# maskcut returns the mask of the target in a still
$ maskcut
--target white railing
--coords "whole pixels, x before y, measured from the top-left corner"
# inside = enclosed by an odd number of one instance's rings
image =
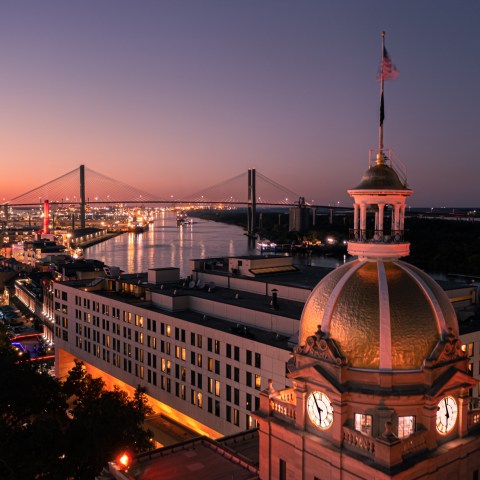
[[[283,417],[283,419],[292,422],[294,422],[296,418],[296,406],[294,403],[280,399],[281,398],[276,397],[270,399],[270,407],[271,411],[275,416],[279,417]]]
[[[354,429],[343,426],[344,438],[344,445],[348,447],[353,447],[360,450],[364,453],[368,454],[369,456],[373,456],[375,452],[375,440],[371,437],[364,434]]]
[[[404,456],[416,453],[423,451],[427,449],[426,438],[427,432],[424,430],[414,432],[414,433],[405,438],[401,439],[403,452],[402,455]]]

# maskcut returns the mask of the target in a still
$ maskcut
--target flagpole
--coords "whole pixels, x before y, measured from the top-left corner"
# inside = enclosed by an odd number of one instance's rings
[[[384,163],[383,148],[384,150],[383,139],[383,130],[384,108],[384,72],[385,50],[385,31],[382,31],[382,57],[380,71],[380,75],[381,93],[380,97],[381,101],[380,110],[379,140],[379,153],[377,157],[377,163]]]

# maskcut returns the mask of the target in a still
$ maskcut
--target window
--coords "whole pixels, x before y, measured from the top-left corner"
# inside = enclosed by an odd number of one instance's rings
[[[252,387],[252,373],[250,372],[246,372],[246,384],[248,387]]]
[[[239,368],[235,367],[234,370],[234,380],[235,382],[239,382],[240,380]]]
[[[252,365],[252,351],[250,350],[246,350],[246,362],[248,365]]]
[[[213,413],[213,399],[210,397],[208,397],[208,411],[209,413]]]
[[[234,408],[233,410],[234,416],[233,414],[234,420],[233,424],[234,423],[237,426],[239,426],[239,410]]]
[[[219,397],[220,397],[220,389],[221,391],[220,385],[221,385],[219,381],[217,380],[215,380],[215,395]]]
[[[231,365],[227,364],[226,367],[226,377],[229,379],[231,379]]]
[[[212,343],[212,338],[208,338],[207,341],[207,348],[209,352],[212,352],[212,347],[213,341]]]
[[[231,400],[231,387],[232,386],[228,385],[226,387],[226,400],[230,402]]]
[[[240,359],[240,350],[238,346],[235,346],[234,349],[234,360],[239,361]]]
[[[261,354],[259,353],[255,353],[255,367],[257,368],[261,368]]]
[[[213,370],[213,359],[209,357],[208,356],[208,361],[207,363],[208,367],[208,371],[212,372]]]
[[[191,337],[190,342],[192,346],[195,346],[195,333],[191,332]]]
[[[287,480],[287,476],[286,461],[282,459],[279,459],[279,480]]]
[[[372,430],[372,416],[370,415],[356,413],[355,416],[355,430],[359,431],[365,434],[366,435],[371,436]]]
[[[471,343],[465,344],[461,347],[464,352],[466,352],[468,357],[472,357],[474,354],[474,344],[472,341]]]
[[[229,422],[231,422],[231,406],[227,405],[226,408],[226,420]]]
[[[232,353],[231,352],[231,344],[228,344],[227,342],[226,347],[226,356],[229,358],[231,358]]]
[[[260,390],[261,388],[261,376],[256,374],[255,377],[255,389]]]
[[[403,438],[407,437],[415,432],[416,422],[415,416],[403,416],[398,418],[398,437]]]
[[[219,375],[220,375],[220,362],[219,360],[215,360],[215,373]]]
[[[239,405],[240,404],[239,399],[240,394],[239,393],[239,389],[235,388],[234,389],[234,403],[235,405]]]
[[[219,400],[215,400],[215,416],[220,417],[220,402]]]
[[[246,395],[246,409],[249,411],[253,410],[252,409],[252,395],[248,393]]]
[[[220,342],[219,340],[215,340],[214,345],[214,350],[216,354],[220,354]]]

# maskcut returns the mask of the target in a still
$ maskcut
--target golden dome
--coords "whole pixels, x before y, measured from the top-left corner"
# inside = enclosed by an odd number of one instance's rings
[[[350,366],[355,368],[406,370],[419,369],[425,359],[429,357],[440,338],[442,332],[450,332],[458,336],[458,326],[454,310],[445,292],[430,276],[412,265],[399,261],[379,261],[356,260],[339,267],[322,280],[311,293],[305,305],[300,322],[299,345],[303,347],[308,337],[316,333],[320,326],[323,333],[334,341]]]

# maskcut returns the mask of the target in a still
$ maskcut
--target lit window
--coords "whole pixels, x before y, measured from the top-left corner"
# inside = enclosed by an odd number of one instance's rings
[[[217,379],[215,382],[215,394],[216,396],[220,396],[220,383]]]
[[[171,334],[171,326],[167,324],[166,327],[166,333],[169,338]]]
[[[255,375],[255,389],[260,390],[261,388],[261,376],[259,375]]]
[[[415,432],[416,421],[415,420],[415,416],[404,416],[402,417],[398,417],[398,436],[399,438],[403,438],[407,437],[413,433]]]
[[[372,428],[372,416],[363,414],[356,413],[355,416],[355,430],[359,431],[366,435],[371,436]]]

